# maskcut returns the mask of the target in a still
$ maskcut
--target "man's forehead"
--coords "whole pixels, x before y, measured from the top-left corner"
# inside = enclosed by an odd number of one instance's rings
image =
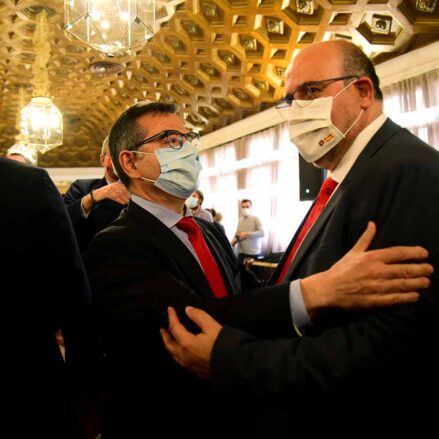
[[[334,55],[339,51],[335,51],[333,47],[330,46],[326,47],[320,46],[312,50],[308,49],[300,52],[292,62],[287,71],[286,80],[286,84],[287,88],[295,88],[307,82],[323,80],[332,77],[340,76],[342,72],[340,57]]]

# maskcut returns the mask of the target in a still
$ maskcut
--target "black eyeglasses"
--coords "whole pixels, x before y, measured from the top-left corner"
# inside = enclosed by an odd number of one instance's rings
[[[290,94],[278,102],[276,106],[277,109],[281,109],[286,108],[292,105],[293,101],[296,101],[296,104],[303,107],[304,105],[297,102],[298,101],[307,101],[305,106],[312,102],[323,89],[332,83],[343,80],[354,78],[358,79],[361,76],[357,75],[349,75],[347,76],[337,77],[319,81],[313,81],[307,82],[303,84],[298,87]]]
[[[133,146],[133,149],[136,149],[141,146],[145,144],[149,143],[153,141],[166,140],[167,146],[168,146],[174,149],[180,149],[185,142],[189,141],[194,148],[199,149],[199,134],[195,132],[182,133],[176,130],[165,130],[154,135]]]

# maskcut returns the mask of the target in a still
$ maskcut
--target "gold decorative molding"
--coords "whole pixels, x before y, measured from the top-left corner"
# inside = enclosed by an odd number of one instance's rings
[[[51,54],[47,70],[54,102],[64,115],[64,144],[40,157],[39,163],[45,167],[97,166],[101,144],[115,118],[130,105],[143,99],[160,100],[177,103],[189,129],[196,130],[204,135],[272,107],[283,95],[285,69],[293,55],[314,42],[330,39],[346,39],[360,45],[378,63],[439,40],[439,7],[430,13],[420,11],[416,0],[330,0],[187,0],[159,1],[158,12],[161,29],[141,50],[110,59],[103,54],[90,49],[81,41],[68,38],[63,30],[64,22],[63,0],[4,0],[0,6],[0,153],[12,145],[17,134],[15,123],[19,105],[18,90],[22,87],[27,95],[32,94],[33,67],[36,55],[33,45],[37,15],[43,8],[47,14]],[[373,31],[373,16],[387,23],[386,34]],[[108,62],[117,63],[112,67],[103,65]]]

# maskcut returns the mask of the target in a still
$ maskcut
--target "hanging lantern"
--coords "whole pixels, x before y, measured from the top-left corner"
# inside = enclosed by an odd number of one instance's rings
[[[29,163],[33,165],[37,165],[38,154],[36,148],[25,143],[25,138],[21,132],[21,111],[24,106],[26,97],[25,94],[25,88],[21,86],[18,90],[18,105],[19,109],[16,120],[16,128],[19,133],[16,137],[16,142],[13,146],[8,149],[7,154],[10,155],[21,155]]]
[[[36,54],[35,62],[33,67],[34,75],[33,83],[34,87],[33,96],[30,103],[21,110],[21,138],[26,145],[30,147],[34,147],[38,152],[44,153],[63,144],[63,123],[62,114],[52,102],[49,92],[49,81],[47,67],[50,57],[50,53],[49,34],[47,20],[47,14],[44,10],[37,15],[37,23],[34,38],[34,47]]]
[[[30,103],[21,110],[21,133],[25,140],[27,146],[36,148],[39,152],[44,153],[62,144],[63,142],[63,121],[62,114],[52,102],[51,97],[42,96],[38,96],[32,98]]]
[[[65,30],[73,36],[85,42],[90,46],[111,56],[124,54],[132,48],[141,46],[155,34],[155,0],[65,0]]]

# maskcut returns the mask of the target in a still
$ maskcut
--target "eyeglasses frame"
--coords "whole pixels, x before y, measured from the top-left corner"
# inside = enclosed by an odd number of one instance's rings
[[[177,150],[181,149],[184,143],[182,140],[184,138],[188,141],[188,135],[194,138],[191,141],[197,140],[197,149],[199,149],[199,141],[200,137],[199,133],[191,131],[186,133],[182,133],[177,130],[164,130],[138,143],[131,148],[133,150],[137,149],[143,145],[151,142],[158,139],[163,138],[166,136],[168,137],[169,146],[173,149]],[[172,146],[169,136],[173,134],[177,134],[180,138],[180,146],[176,147]]]
[[[348,75],[339,77],[331,78],[324,80],[307,82],[303,84],[296,88],[293,92],[289,94],[279,101],[276,105],[276,109],[280,109],[288,107],[292,105],[295,100],[293,96],[299,89],[311,87],[317,85],[325,85],[325,87],[333,83],[341,80],[345,80],[353,78],[360,79],[361,75],[356,74],[354,75]],[[311,102],[316,98],[308,100]]]

